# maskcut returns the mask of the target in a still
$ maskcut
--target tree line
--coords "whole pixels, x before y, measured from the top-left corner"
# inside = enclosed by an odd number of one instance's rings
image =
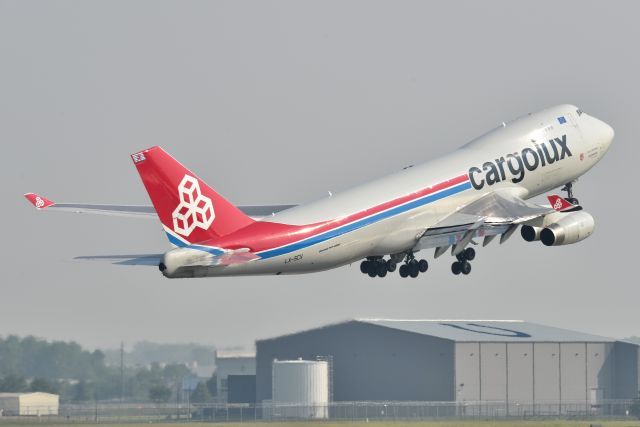
[[[183,364],[174,363],[165,365],[155,363],[142,367],[125,367],[122,373],[119,366],[107,365],[103,351],[98,350],[92,351],[85,350],[76,342],[51,342],[30,336],[22,338],[12,335],[5,338],[0,337],[0,392],[20,392],[37,391],[59,394],[63,402],[79,402],[97,400],[117,400],[123,398],[128,401],[148,401],[165,402],[175,397],[181,388],[185,378],[192,377],[190,370]],[[207,381],[199,383],[192,392],[191,397],[193,402],[205,402],[211,400],[216,393],[215,386],[215,376]]]

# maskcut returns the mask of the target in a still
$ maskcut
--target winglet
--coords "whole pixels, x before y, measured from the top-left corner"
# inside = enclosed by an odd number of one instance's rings
[[[40,196],[34,193],[28,193],[24,194],[24,196],[33,206],[40,210],[46,208],[55,204],[55,203],[48,199],[42,196]]]
[[[557,195],[552,195],[547,197],[553,209],[559,212],[565,212],[573,210],[578,210],[576,209],[581,207],[578,205],[574,205],[562,197]]]

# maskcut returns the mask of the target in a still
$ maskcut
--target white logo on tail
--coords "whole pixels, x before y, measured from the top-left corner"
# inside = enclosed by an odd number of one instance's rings
[[[134,154],[131,156],[135,164],[143,161],[147,159],[146,158],[143,152],[139,152],[139,153]]]
[[[37,196],[36,195],[35,202],[35,207],[37,208],[41,208],[43,207],[45,203],[43,199],[41,197]]]
[[[185,175],[178,187],[180,203],[173,212],[173,229],[178,233],[185,236],[189,236],[197,226],[205,230],[209,228],[215,218],[215,214],[211,199],[202,194],[199,185],[198,180],[188,175]]]
[[[562,207],[563,206],[562,199],[558,198],[554,204],[553,208],[556,210],[560,210]]]

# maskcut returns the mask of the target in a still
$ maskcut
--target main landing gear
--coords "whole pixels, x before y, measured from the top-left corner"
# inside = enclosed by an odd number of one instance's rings
[[[366,274],[373,278],[376,277],[385,277],[388,272],[395,272],[397,265],[393,260],[385,260],[381,257],[369,257],[360,264],[360,271],[364,274]]]
[[[468,275],[471,271],[471,265],[469,261],[472,261],[476,256],[475,249],[468,247],[458,254],[456,255],[457,261],[451,264],[451,268],[452,274],[457,275],[461,274]]]
[[[573,192],[573,183],[576,181],[571,181],[561,188],[561,191],[565,191],[567,192],[567,196],[566,200],[570,203],[574,205],[579,205],[579,203],[578,199],[574,197]]]
[[[425,273],[429,268],[429,263],[424,259],[417,260],[413,252],[392,254],[390,258],[386,260],[381,256],[375,256],[367,257],[360,265],[360,271],[365,274],[371,277],[386,277],[388,273],[392,273],[398,269],[400,277],[405,278],[409,277],[413,278],[417,278],[420,273]],[[469,275],[472,269],[470,261],[474,260],[476,256],[475,248],[467,247],[456,255],[456,261],[452,263],[451,270],[454,275]]]
[[[399,269],[399,273],[402,278],[410,277],[413,278],[417,278],[420,273],[425,273],[428,269],[429,266],[427,260],[423,259],[419,260],[416,260],[414,254],[411,252],[407,254],[405,262]]]
[[[397,262],[398,258],[394,256],[392,259],[386,260],[379,256],[377,257],[369,257],[360,263],[360,271],[370,277],[386,277],[387,274],[394,272],[397,268]],[[405,260],[405,263],[399,267],[399,273],[402,278],[410,277],[415,278],[421,273],[427,272],[429,265],[426,259],[416,260],[413,253],[408,253]]]

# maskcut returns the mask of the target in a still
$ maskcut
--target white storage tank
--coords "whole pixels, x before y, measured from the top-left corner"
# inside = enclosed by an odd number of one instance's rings
[[[327,361],[300,360],[274,361],[272,373],[272,393],[273,417],[280,418],[328,419],[329,393],[329,365]]]

